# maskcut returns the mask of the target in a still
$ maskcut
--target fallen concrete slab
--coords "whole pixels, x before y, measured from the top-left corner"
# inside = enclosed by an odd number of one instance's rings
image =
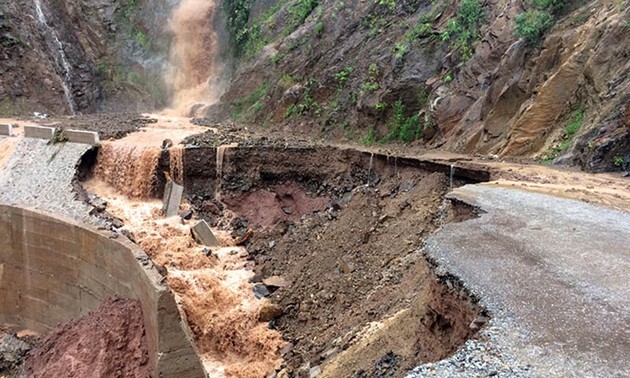
[[[451,197],[487,211],[479,218],[460,223],[447,225],[427,240],[425,250],[428,256],[437,263],[439,269],[459,277],[493,315],[490,325],[483,337],[489,337],[501,351],[507,351],[519,365],[530,367],[526,376],[565,377],[630,376],[630,360],[626,359],[630,346],[630,286],[626,278],[630,273],[630,213],[615,211],[573,200],[517,190],[476,185],[459,188],[451,193]],[[421,370],[419,376],[427,377],[427,371]]]
[[[47,140],[53,139],[55,132],[55,127],[36,126],[32,125],[24,126],[24,136],[28,138],[49,139]]]
[[[100,140],[99,135],[97,132],[77,130],[65,130],[65,135],[67,138],[68,142],[87,144],[94,146],[100,145]]]
[[[208,225],[205,220],[202,220],[196,224],[191,230],[195,239],[201,244],[210,247],[219,247],[220,243]]]
[[[183,195],[183,186],[177,184],[169,180],[166,185],[163,200],[163,210],[166,217],[174,216],[178,214]]]
[[[9,124],[0,124],[0,135],[7,136],[13,136],[13,125]]]

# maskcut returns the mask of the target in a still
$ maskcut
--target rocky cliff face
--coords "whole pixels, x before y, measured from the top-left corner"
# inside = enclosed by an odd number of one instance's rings
[[[84,0],[79,2],[62,0],[26,0],[0,3],[0,113],[4,116],[29,114],[35,111],[53,114],[90,113],[101,110],[144,110],[165,105],[168,95],[162,76],[169,48],[169,32],[164,26],[172,8],[171,0]]]
[[[628,0],[577,2],[557,0],[433,0],[370,0],[355,2],[336,0],[217,0],[217,11],[210,25],[216,29],[221,60],[220,83],[231,77],[220,106],[211,108],[207,115],[229,117],[238,122],[288,130],[333,140],[366,143],[410,143],[465,153],[529,158],[575,164],[591,172],[630,169],[630,14]],[[0,115],[30,114],[34,111],[61,114],[102,111],[142,111],[164,108],[174,96],[166,81],[172,37],[168,21],[179,0],[40,0],[44,24],[37,13],[37,0],[0,3]]]
[[[373,143],[398,140],[472,154],[492,154],[573,163],[592,171],[627,169],[630,164],[630,37],[630,15],[627,2],[594,1],[559,4],[550,15],[556,24],[543,35],[516,34],[516,20],[524,11],[537,12],[535,2],[492,0],[483,3],[471,1],[375,1],[351,2],[325,0],[321,1],[255,1],[256,15],[250,17],[242,60],[232,85],[223,98],[233,117],[240,121],[284,126],[289,129],[334,138]]]

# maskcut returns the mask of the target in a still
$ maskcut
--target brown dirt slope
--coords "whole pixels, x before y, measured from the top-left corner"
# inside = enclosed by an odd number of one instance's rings
[[[30,352],[26,362],[26,370],[29,377],[153,377],[150,365],[142,312],[139,302],[133,300],[107,299],[94,311],[82,317],[58,326],[43,340],[40,345]]]

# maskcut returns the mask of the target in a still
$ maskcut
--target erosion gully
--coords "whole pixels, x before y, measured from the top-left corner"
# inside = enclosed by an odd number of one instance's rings
[[[437,275],[422,253],[423,240],[442,224],[475,216],[476,209],[443,199],[448,189],[470,182],[487,181],[486,173],[411,159],[331,147],[275,143],[264,138],[255,142],[186,141],[182,146],[179,140],[136,144],[121,140],[104,142],[100,149],[85,156],[78,171],[81,184],[89,201],[107,201],[96,216],[107,218],[142,248],[160,268],[175,295],[210,376],[243,377],[400,377],[417,365],[447,357],[474,334],[487,314],[452,277]],[[173,180],[186,188],[179,216],[164,218],[161,198],[166,180]],[[195,242],[189,229],[202,218],[209,223],[223,246],[211,249]]]

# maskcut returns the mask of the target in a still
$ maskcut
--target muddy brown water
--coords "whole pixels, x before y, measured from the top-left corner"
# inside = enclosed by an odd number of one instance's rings
[[[125,201],[113,203],[109,210],[126,222],[130,232],[151,257],[167,271],[169,285],[179,297],[197,346],[216,376],[261,377],[276,371],[281,376],[307,376],[318,369],[323,377],[402,376],[417,364],[446,358],[475,333],[469,326],[483,311],[457,284],[436,276],[422,254],[422,241],[443,223],[474,216],[474,210],[442,200],[451,185],[450,166],[428,166],[422,162],[340,149],[316,148],[211,147],[145,151],[151,159],[130,159],[128,150],[112,150],[106,145],[101,151],[92,173],[123,195],[158,197],[167,176],[176,177],[186,188],[186,207],[192,207],[195,217],[216,225],[224,246],[246,239],[245,247],[225,254],[219,251],[206,257],[186,232],[188,225],[160,221],[159,209],[149,210],[143,223],[132,221],[139,208],[125,210]],[[266,286],[271,295],[261,301],[254,298],[253,286],[280,277],[282,287]],[[468,181],[455,173],[455,187]],[[459,172],[470,179],[479,173]],[[109,175],[124,179],[118,184]]]

